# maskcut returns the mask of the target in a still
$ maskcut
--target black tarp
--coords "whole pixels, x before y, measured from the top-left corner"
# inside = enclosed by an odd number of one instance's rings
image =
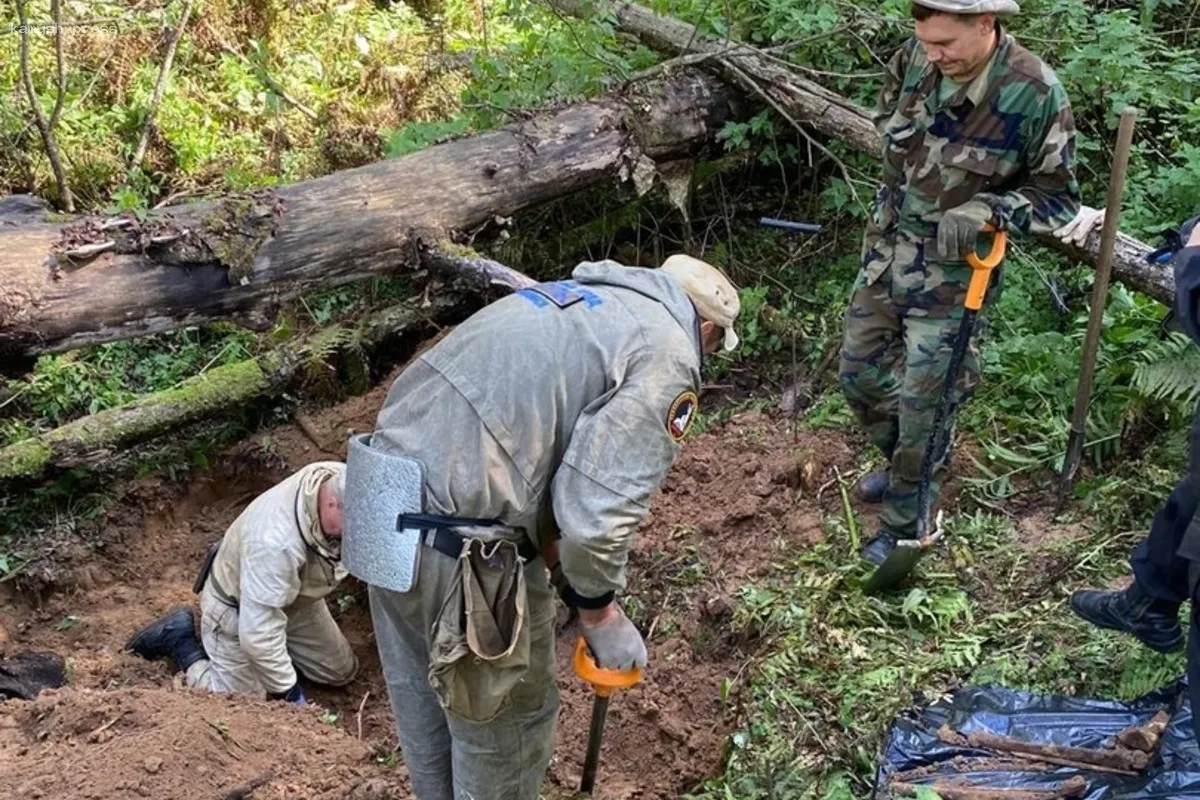
[[[900,716],[887,736],[873,794],[874,798],[889,798],[888,785],[895,774],[932,766],[935,774],[905,780],[914,784],[930,784],[938,780],[969,783],[976,788],[1050,790],[1075,775],[1081,775],[1089,783],[1086,800],[1147,800],[1151,798],[1200,798],[1200,750],[1193,732],[1186,682],[1181,680],[1130,702],[1123,702],[1029,693],[996,686],[966,687],[918,712]],[[1172,715],[1150,766],[1134,777],[1064,766],[1052,767],[1043,772],[1008,769],[962,772],[954,769],[951,761],[961,756],[975,763],[997,754],[965,746],[960,747],[944,743],[936,735],[943,724],[965,736],[979,730],[1031,742],[1103,749],[1113,743],[1115,735],[1128,727],[1147,724],[1162,709]]]
[[[65,660],[54,652],[20,652],[8,658],[0,658],[0,700],[11,698],[33,700],[43,688],[59,688],[65,683]]]

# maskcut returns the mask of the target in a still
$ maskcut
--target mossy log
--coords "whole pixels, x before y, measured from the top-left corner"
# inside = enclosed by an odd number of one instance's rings
[[[14,372],[36,355],[159,332],[223,317],[260,330],[274,322],[280,304],[303,293],[393,271],[430,269],[424,251],[495,234],[512,214],[609,180],[631,181],[659,162],[695,156],[714,146],[717,133],[734,113],[735,91],[702,72],[638,81],[604,97],[535,114],[495,131],[450,141],[410,154],[281,188],[162,208],[144,217],[72,217],[47,213],[45,204],[24,196],[0,203],[0,371]],[[485,278],[492,267],[477,260],[474,265]]]
[[[312,364],[323,364],[340,354],[368,351],[400,334],[428,334],[463,317],[475,305],[469,300],[476,295],[450,290],[427,300],[412,300],[371,313],[352,328],[328,327],[304,338],[278,346],[253,359],[218,367],[186,380],[174,388],[147,395],[132,402],[87,416],[0,449],[0,480],[35,479],[51,469],[98,464],[127,447],[234,408],[258,398],[280,394],[300,379]]]
[[[801,77],[777,60],[749,45],[697,33],[694,26],[653,11],[635,3],[600,0],[538,0],[562,13],[586,19],[598,13],[610,14],[618,30],[636,37],[650,48],[675,57],[686,52],[690,58],[704,58],[698,63],[715,71],[731,84],[748,91],[748,99],[757,101],[761,91],[802,125],[877,158],[882,154],[882,141],[866,109],[810,80]],[[1144,260],[1152,248],[1130,236],[1118,233],[1113,258],[1113,279],[1170,306],[1174,299],[1174,276],[1170,265],[1151,265]],[[1093,268],[1099,260],[1101,231],[1097,227],[1081,249],[1067,244],[1048,234],[1038,240]],[[755,86],[746,86],[747,75]]]

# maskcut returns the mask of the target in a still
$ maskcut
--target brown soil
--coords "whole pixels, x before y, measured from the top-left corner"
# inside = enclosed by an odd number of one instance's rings
[[[1059,523],[1054,521],[1052,508],[1035,508],[1021,514],[1016,520],[1017,542],[1022,548],[1031,551],[1043,551],[1059,545],[1068,545],[1072,542],[1088,538],[1088,532],[1081,523]]]
[[[0,797],[95,798],[126,797],[224,797],[231,788],[271,771],[253,798],[409,798],[402,759],[396,759],[393,721],[376,654],[363,586],[351,579],[331,599],[331,607],[363,664],[359,678],[343,691],[308,687],[313,709],[187,692],[163,662],[146,662],[120,651],[134,629],[179,604],[194,603],[190,587],[204,552],[253,497],[308,461],[341,457],[348,432],[369,429],[391,380],[343,405],[308,413],[306,427],[324,441],[320,447],[298,425],[282,425],[232,447],[208,467],[176,483],[158,476],[132,482],[120,508],[109,510],[93,555],[71,564],[72,585],[38,601],[0,595],[0,629],[8,628],[10,650],[52,650],[68,657],[69,685],[32,702],[0,702]],[[647,636],[651,665],[642,684],[611,699],[595,796],[602,798],[675,798],[721,770],[727,736],[737,725],[738,689],[754,645],[729,635],[730,598],[744,585],[823,536],[821,512],[841,513],[835,468],[845,477],[853,470],[853,451],[839,434],[803,433],[795,441],[784,423],[762,414],[748,414],[689,442],[653,504],[632,553],[627,609]],[[572,673],[573,632],[559,640],[559,681],[563,705],[547,789],[550,797],[568,796],[578,787],[592,706],[592,694]]]
[[[348,796],[384,800],[404,796],[388,782],[379,781],[367,746],[299,709],[248,699],[155,688],[105,690],[45,690],[36,701],[11,704],[0,716],[0,785],[8,798],[177,798],[224,797],[231,789],[269,771],[272,775],[269,787],[259,790],[255,797],[340,799]]]

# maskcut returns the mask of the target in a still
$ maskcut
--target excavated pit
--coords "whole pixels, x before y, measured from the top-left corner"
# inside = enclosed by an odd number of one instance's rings
[[[360,676],[345,690],[310,687],[311,709],[189,692],[163,662],[149,663],[122,652],[123,643],[138,626],[180,604],[195,603],[190,586],[205,551],[252,498],[306,462],[342,456],[341,446],[351,430],[369,430],[390,380],[360,398],[310,414],[304,426],[285,424],[240,443],[178,483],[157,475],[132,482],[120,507],[109,509],[100,528],[101,546],[69,563],[70,584],[45,598],[0,597],[0,620],[10,633],[9,651],[52,650],[67,658],[69,684],[34,701],[0,701],[0,796],[65,800],[119,797],[222,797],[254,778],[262,779],[252,798],[410,798],[402,760],[396,758],[393,722],[374,644],[364,587],[351,579],[331,597],[331,607],[363,664]],[[738,726],[739,688],[756,645],[729,634],[734,593],[768,571],[787,549],[808,547],[822,536],[822,513],[840,509],[834,469],[852,470],[854,451],[840,434],[802,432],[796,437],[784,422],[751,412],[688,441],[636,539],[626,608],[647,637],[651,661],[644,683],[613,698],[607,721],[596,798],[675,799],[721,770],[727,736]],[[567,630],[559,638],[559,678],[563,707],[546,789],[548,797],[570,797],[579,780],[593,698],[569,665],[575,636]]]

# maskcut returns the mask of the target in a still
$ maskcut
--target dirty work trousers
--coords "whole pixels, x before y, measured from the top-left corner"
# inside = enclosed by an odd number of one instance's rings
[[[1192,710],[1192,725],[1196,740],[1200,743],[1200,404],[1192,423],[1192,440],[1188,473],[1178,482],[1150,525],[1150,534],[1136,546],[1128,561],[1140,588],[1154,599],[1180,606],[1187,600],[1192,601],[1192,617],[1188,632],[1188,692]]]
[[[1194,734],[1200,743],[1200,560],[1183,556],[1179,551],[1188,535],[1189,526],[1200,525],[1196,517],[1200,503],[1200,479],[1193,475],[1187,475],[1179,482],[1153,520],[1149,535],[1137,545],[1130,559],[1137,584],[1151,597],[1180,606],[1186,600],[1191,600],[1190,623],[1187,650],[1187,673]]]
[[[840,381],[847,403],[876,445],[891,462],[890,484],[884,494],[880,527],[906,539],[917,533],[917,497],[921,464],[962,316],[971,270],[966,264],[928,264],[919,258],[915,264],[890,266],[870,286],[860,271],[846,312],[840,364]],[[979,380],[978,340],[986,326],[981,314],[976,320],[974,336],[963,361],[950,414],[946,423],[950,429],[946,448],[934,454],[929,497],[931,515],[937,503],[948,464],[954,412],[971,398]],[[995,280],[986,302],[994,302],[998,290]]]
[[[1130,561],[1137,582],[1147,595],[1177,606],[1190,599],[1191,607],[1187,654],[1187,672],[1194,733],[1200,743],[1200,405],[1198,405],[1192,426],[1189,471],[1176,485],[1164,504],[1155,515],[1148,535],[1134,549]]]
[[[511,694],[512,705],[489,723],[473,723],[445,711],[428,681],[431,630],[453,578],[456,560],[432,549],[421,548],[416,586],[402,594],[370,585],[370,606],[378,649],[398,730],[401,750],[417,800],[537,800],[551,755],[560,701],[555,679],[554,596],[543,561],[538,559],[526,564],[527,622],[530,626],[530,661],[527,676]]]
[[[208,658],[198,661],[186,671],[187,686],[219,693],[249,693],[265,696],[266,691],[255,666],[240,645],[238,626],[238,610],[220,601],[206,584],[200,595],[201,623],[201,640]],[[334,620],[325,600],[301,601],[287,609],[287,651],[297,670],[312,681],[329,686],[340,686],[349,683],[357,674],[358,662],[348,642]]]

